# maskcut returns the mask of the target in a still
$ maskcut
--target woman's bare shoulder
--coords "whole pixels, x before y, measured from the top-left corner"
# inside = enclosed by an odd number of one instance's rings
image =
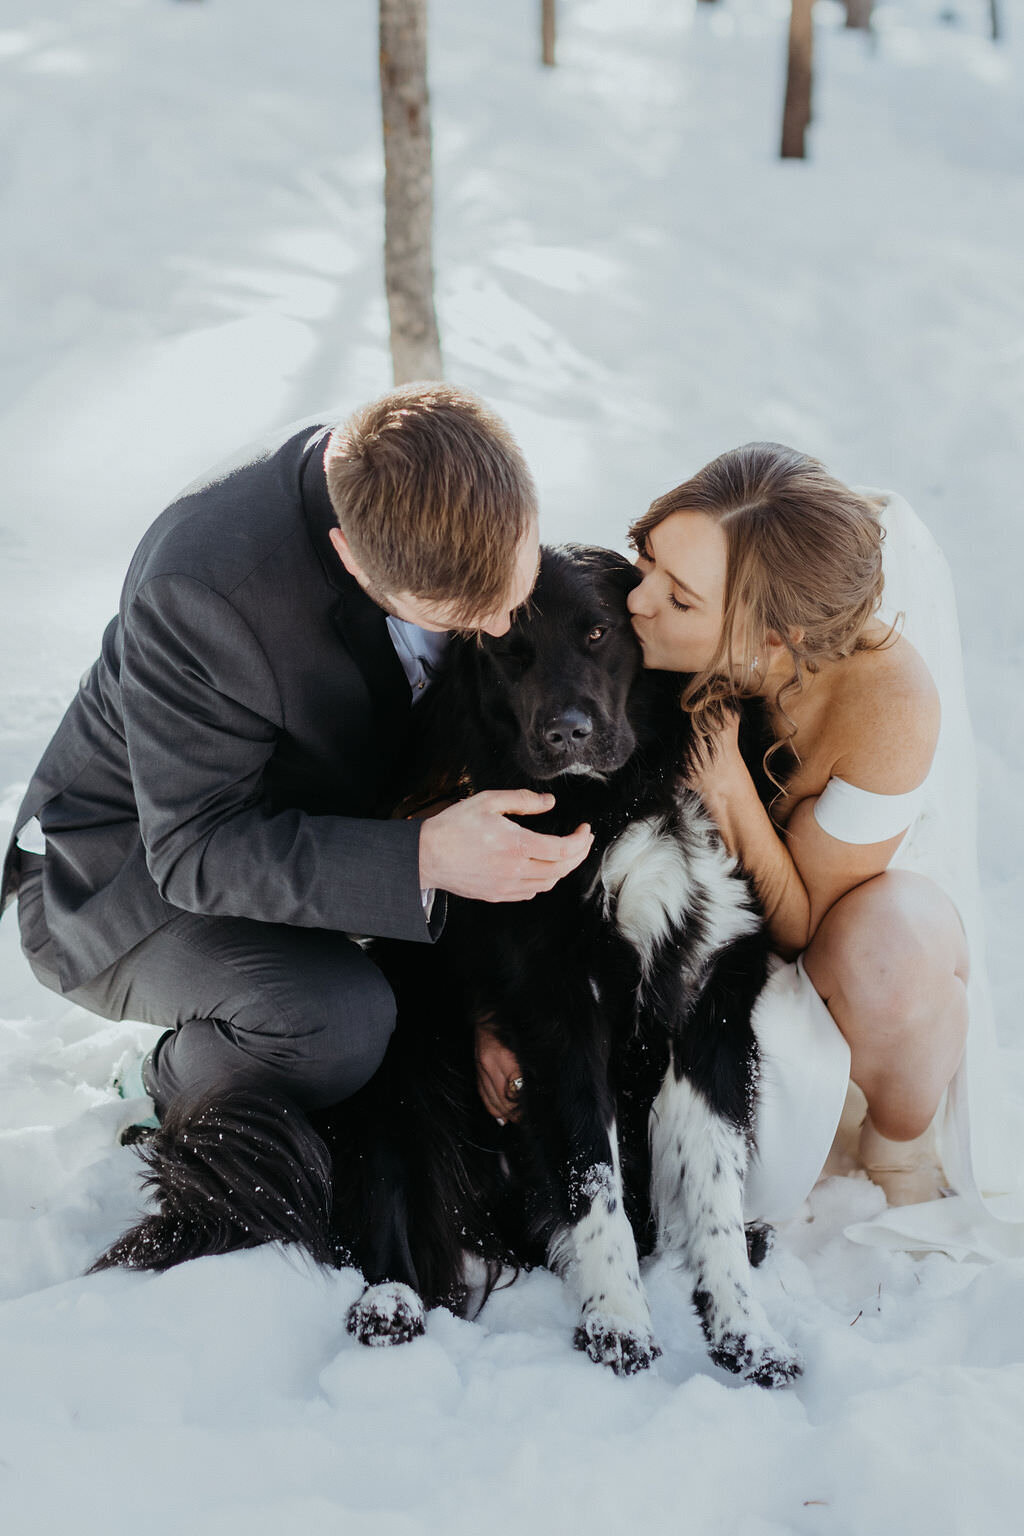
[[[827,728],[834,757],[834,773],[861,787],[881,793],[900,793],[915,787],[926,776],[935,752],[940,722],[940,701],[935,682],[919,653],[905,637],[897,636],[879,648],[860,650],[847,659],[835,681]]]

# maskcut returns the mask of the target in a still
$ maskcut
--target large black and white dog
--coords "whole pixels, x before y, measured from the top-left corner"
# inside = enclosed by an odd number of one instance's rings
[[[624,601],[637,575],[626,560],[604,549],[546,549],[534,597],[506,637],[453,641],[446,669],[423,704],[425,777],[467,791],[525,787],[554,791],[556,807],[529,825],[563,834],[585,821],[594,829],[594,845],[583,866],[531,901],[497,906],[451,898],[445,932],[435,947],[377,946],[399,998],[398,1025],[384,1065],[363,1091],[311,1124],[294,1106],[245,1095],[175,1110],[144,1152],[159,1207],[98,1261],[161,1268],[194,1255],[276,1239],[301,1242],[323,1261],[357,1263],[369,1284],[349,1316],[349,1329],[367,1343],[395,1343],[422,1331],[424,1304],[465,1305],[467,1253],[484,1259],[491,1284],[503,1266],[547,1262],[576,1286],[581,1309],[574,1341],[592,1358],[628,1375],[658,1355],[639,1270],[639,1256],[653,1250],[672,1258],[687,1279],[714,1361],[764,1386],[786,1385],[800,1373],[799,1357],[772,1327],[753,1296],[742,1210],[744,1172],[751,1152],[758,1060],[750,1014],[766,976],[768,945],[750,890],[693,793],[679,787],[692,742],[676,676],[644,672]],[[475,1090],[473,1040],[481,1020],[517,1055],[524,1081],[517,1124],[500,1129],[485,1112]]]

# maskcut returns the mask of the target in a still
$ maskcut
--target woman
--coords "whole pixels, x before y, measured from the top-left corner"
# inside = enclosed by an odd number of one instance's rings
[[[963,802],[956,812],[960,836],[934,812],[938,793],[946,809],[971,798],[970,771],[958,787],[946,764],[932,772],[942,711],[936,680],[893,612],[883,612],[885,522],[900,521],[897,556],[914,579],[893,580],[896,596],[915,589],[936,612],[934,652],[956,698],[960,662],[954,603],[944,561],[904,502],[849,490],[811,458],[776,444],[751,444],[721,456],[654,504],[630,531],[642,579],[628,600],[646,666],[692,674],[681,700],[706,746],[692,779],[726,842],[754,881],[781,960],[756,1014],[763,1061],[757,1159],[748,1178],[748,1217],[791,1215],[809,1191],[827,1156],[852,1076],[869,1106],[860,1139],[860,1160],[894,1206],[931,1200],[950,1182],[977,1197],[968,1143],[966,1082],[947,1097],[956,1121],[940,1167],[930,1127],[965,1052],[971,955],[962,915],[965,903],[973,909],[973,806]],[[748,696],[763,699],[774,739],[764,763],[777,791],[765,807],[738,749],[736,701]],[[482,1034],[479,1049],[481,1092],[495,1115],[514,1114],[516,1063]],[[966,711],[952,724],[970,754]]]
[[[725,454],[652,506],[630,531],[643,579],[628,601],[647,666],[694,674],[682,697],[706,746],[693,780],[730,850],[737,855],[756,885],[776,951],[800,965],[850,1048],[850,1074],[868,1099],[860,1159],[895,1205],[934,1197],[943,1183],[929,1133],[939,1102],[961,1059],[966,1035],[968,955],[963,927],[950,898],[924,874],[888,868],[920,808],[938,737],[941,710],[935,683],[914,646],[878,613],[883,599],[882,530],[878,504],[837,482],[814,460],[776,444],[752,444]],[[739,751],[733,698],[759,696],[765,703],[774,741],[764,764],[779,790],[766,810]]]

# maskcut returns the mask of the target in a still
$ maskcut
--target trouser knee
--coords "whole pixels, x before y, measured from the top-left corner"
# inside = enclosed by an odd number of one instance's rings
[[[293,1001],[286,1019],[273,1011],[264,1019],[261,1009],[247,1009],[233,1019],[193,1017],[162,1037],[143,1076],[161,1112],[180,1094],[245,1087],[283,1093],[304,1110],[321,1109],[351,1096],[367,1083],[382,1062],[395,1024],[395,997],[381,973],[368,962],[358,975],[347,977],[343,986]]]
[[[351,1096],[369,1081],[382,1063],[395,1027],[396,1007],[394,995],[383,976],[374,969],[371,981],[362,983],[356,996],[347,999],[344,1007],[334,1012],[328,1008],[313,1033],[300,1043],[293,1076],[294,1094],[304,1108],[322,1108]]]

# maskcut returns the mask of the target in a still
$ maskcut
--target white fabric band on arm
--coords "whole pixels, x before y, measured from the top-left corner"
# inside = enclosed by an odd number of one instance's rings
[[[870,844],[886,841],[907,830],[915,819],[921,806],[925,784],[903,794],[883,794],[864,790],[833,776],[813,806],[815,819],[824,832],[840,841],[852,844]]]

